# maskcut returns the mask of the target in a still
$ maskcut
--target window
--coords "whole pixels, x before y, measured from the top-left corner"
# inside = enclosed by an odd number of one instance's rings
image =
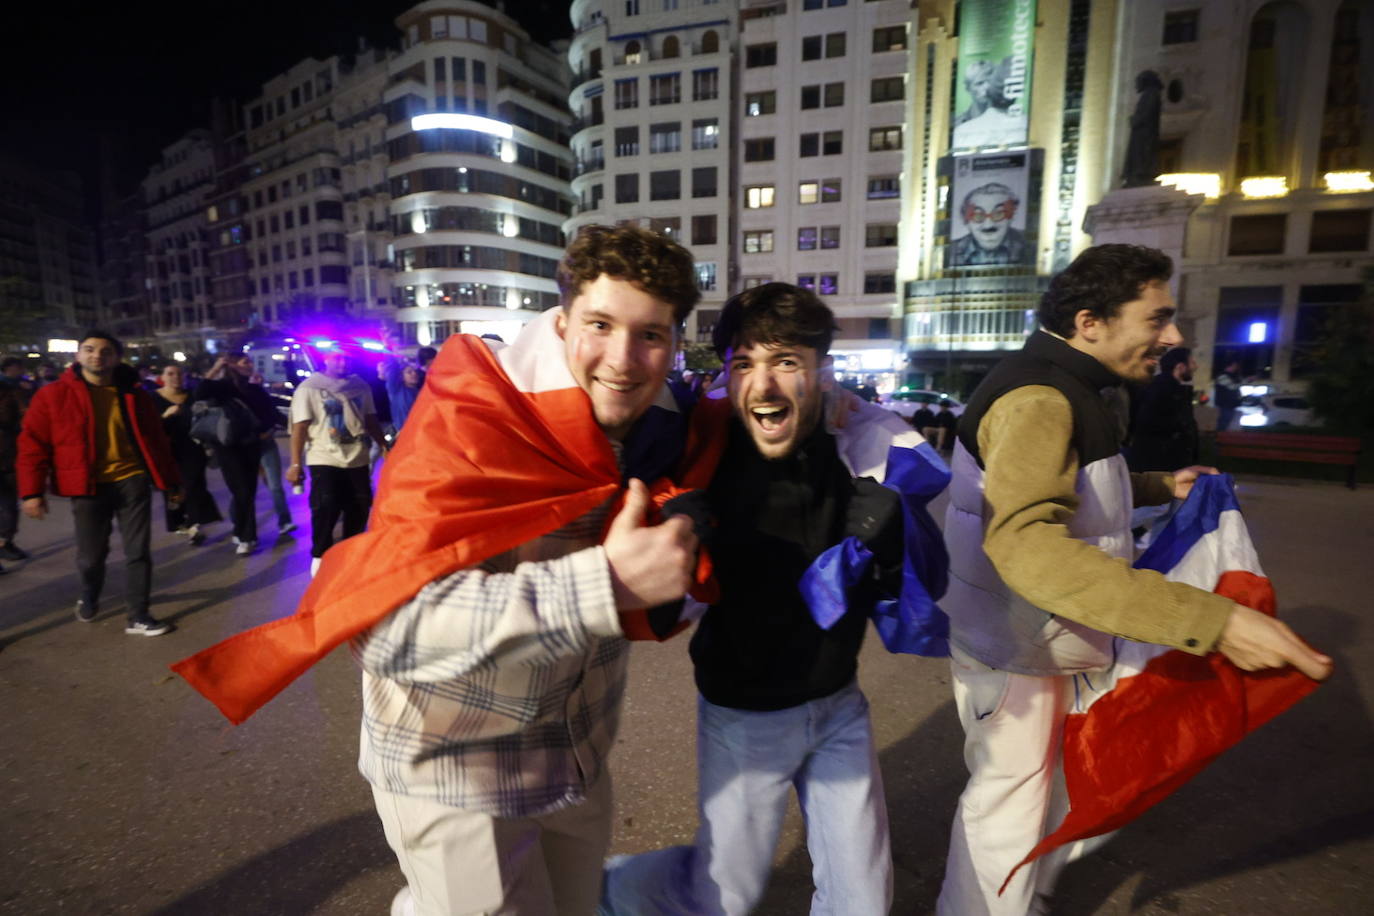
[[[1371,209],[1355,209],[1351,210],[1317,211],[1313,213],[1309,249],[1310,253],[1367,251],[1369,247],[1371,220]]]
[[[811,109],[816,109],[820,107],[820,85],[802,86],[800,98],[800,108],[804,110]]]
[[[617,79],[614,86],[615,96],[615,106],[616,110],[638,108],[638,78],[629,79]]]
[[[681,148],[681,122],[664,122],[651,125],[649,130],[651,154],[678,152]]]
[[[837,202],[841,200],[841,179],[836,178],[820,181],[804,181],[799,184],[798,204],[810,204],[820,202]]]
[[[865,232],[865,247],[869,248],[888,247],[894,247],[898,244],[897,233],[897,224],[883,223],[881,224],[867,224]]]
[[[873,38],[872,49],[873,53],[879,53],[896,50],[902,50],[906,48],[906,27],[901,25],[876,28],[873,32]]]
[[[693,77],[693,100],[697,101],[717,99],[719,95],[719,72],[717,68],[694,70]]]
[[[709,198],[717,196],[717,167],[698,167],[692,169],[692,198]]]
[[[823,48],[823,39],[821,35],[803,36],[801,48],[801,60],[805,61],[821,59]]]
[[[661,48],[660,55],[661,59],[673,59],[680,57],[680,43],[678,39],[675,35],[670,35],[664,38]],[[667,9],[666,4],[667,0],[665,0],[665,9]]]
[[[756,117],[776,113],[776,91],[770,90],[762,92],[750,93],[745,94],[745,104],[744,109],[746,117]]]
[[[472,82],[476,85],[485,85],[485,62],[473,59],[472,64]],[[472,38],[477,39],[475,29]],[[485,40],[485,34],[482,39]]]
[[[845,56],[846,50],[846,34],[842,31],[837,33],[830,33],[825,36],[825,58],[836,58]]]
[[[744,146],[744,161],[749,162],[770,161],[774,160],[774,138],[760,138],[746,140]]]
[[[894,199],[900,197],[900,178],[896,176],[881,176],[868,178],[867,199]]]
[[[639,175],[634,173],[615,176],[616,198],[616,203],[634,203],[639,201]]]
[[[294,229],[294,214],[292,210],[287,210],[282,213],[283,224],[285,229]]]
[[[888,272],[870,272],[864,274],[864,282],[863,293],[868,294],[894,293],[896,289],[895,274]]]
[[[711,291],[716,289],[717,279],[717,265],[712,262],[699,262],[695,265],[697,276],[698,286],[701,291]]]
[[[759,44],[746,46],[746,53],[745,64],[746,68],[751,68],[775,66],[777,62],[777,46],[775,42]]]
[[[680,199],[681,193],[680,170],[675,170],[654,171],[650,173],[650,199],[655,201]]]
[[[835,295],[838,291],[838,275],[832,273],[824,274],[819,274],[819,283],[816,291],[820,295]]]
[[[681,242],[681,217],[650,217],[650,231]]]
[[[1172,11],[1165,13],[1163,30],[1162,43],[1166,45],[1196,42],[1198,32],[1198,22],[1200,13],[1198,9]]]
[[[1281,254],[1284,249],[1286,230],[1286,214],[1266,214],[1264,215],[1238,215],[1231,218],[1228,254],[1233,256]]]
[[[816,288],[816,276],[813,274],[805,274],[803,275],[798,275],[796,285],[804,289],[809,290],[814,292]]]
[[[625,0],[625,14],[628,16],[635,16],[639,14],[640,10],[640,0]]]
[[[697,215],[691,218],[692,232],[692,245],[711,245],[717,243],[717,220],[715,214]]]
[[[903,100],[905,81],[903,75],[872,79],[870,90],[870,102],[877,103]]]
[[[663,74],[650,77],[650,105],[658,105],[675,104],[681,101],[680,82],[680,74],[674,73],[672,74]]]
[[[743,250],[745,254],[764,253],[772,252],[774,248],[774,235],[773,230],[750,230],[743,233]]]
[[[823,101],[824,107],[838,107],[843,106],[845,93],[844,94],[845,86],[843,82],[825,83],[823,95]]]
[[[631,41],[626,44],[625,48],[624,63],[627,65],[636,65],[642,62],[643,56],[641,46],[638,41]]]
[[[813,109],[821,107],[823,98],[824,107],[838,107],[844,105],[844,82],[834,82],[823,85],[803,86],[801,90],[801,99],[800,108],[805,109]]]
[[[827,156],[832,155],[839,155],[842,153],[843,141],[843,131],[828,131],[823,133],[822,138],[822,154]]]
[[[838,249],[840,246],[840,226],[822,226],[820,229],[820,247],[823,249]]]
[[[820,141],[820,133],[809,133],[800,135],[799,144],[799,157],[814,157],[819,155]]]
[[[630,127],[620,127],[615,129],[614,137],[616,156],[633,156],[639,154],[639,126]]]
[[[761,185],[759,186],[748,186],[744,188],[745,204],[746,209],[766,208],[774,206],[775,190],[774,185]]]
[[[761,286],[772,281],[771,276],[746,276],[742,278],[741,284],[743,289],[749,289]]]
[[[707,30],[701,38],[700,53],[705,54],[713,54],[719,52],[719,35],[713,30]]]
[[[890,320],[886,318],[870,318],[868,321],[868,332],[867,337],[871,340],[886,340],[892,338],[892,324]]]
[[[693,121],[692,147],[694,150],[713,149],[717,148],[719,140],[718,120],[714,118],[707,119],[697,119]]]
[[[871,128],[869,134],[869,151],[879,151],[902,150],[902,128],[898,126]]]
[[[802,251],[813,250],[817,248],[817,227],[802,227],[798,229],[797,242],[797,249]]]

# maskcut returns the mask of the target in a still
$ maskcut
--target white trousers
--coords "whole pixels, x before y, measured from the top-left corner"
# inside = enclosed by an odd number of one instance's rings
[[[600,893],[603,861],[609,846],[612,814],[610,774],[604,771],[583,803],[548,815],[528,818],[499,818],[422,799],[388,793],[373,787],[373,794],[389,845],[396,855],[412,895],[417,916],[587,916],[595,911]]]
[[[956,705],[965,734],[965,761],[971,777],[959,801],[952,829],[944,882],[937,904],[937,916],[1021,916],[1048,912],[1048,902],[1064,865],[1106,842],[1105,836],[1066,845],[1021,868],[1001,895],[997,894],[1008,874],[1045,836],[1059,826],[1068,809],[1060,756],[1063,725],[1073,700],[1072,675],[1041,677],[1020,675],[992,669],[951,646],[951,664]]]

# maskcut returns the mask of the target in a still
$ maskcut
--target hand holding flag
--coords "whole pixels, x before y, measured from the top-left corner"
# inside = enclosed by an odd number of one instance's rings
[[[1312,649],[1285,624],[1275,618],[1237,603],[1215,648],[1233,664],[1244,671],[1254,671],[1292,666],[1314,680],[1325,680],[1332,671],[1332,659]]]

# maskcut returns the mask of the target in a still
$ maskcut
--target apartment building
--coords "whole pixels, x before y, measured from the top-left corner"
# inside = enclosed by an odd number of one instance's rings
[[[568,70],[563,54],[536,44],[513,19],[491,6],[465,0],[428,0],[401,14],[395,21],[403,34],[402,50],[389,61],[389,80],[382,97],[386,126],[390,219],[396,325],[407,344],[436,345],[452,333],[496,333],[507,339],[541,311],[557,303],[555,269],[563,248],[562,223],[571,213],[572,154],[569,149]]]
[[[1116,79],[1115,107],[1133,105],[1136,74],[1155,71],[1162,89],[1160,181],[1199,195],[1187,225],[1178,296],[1204,381],[1236,359],[1245,375],[1270,379],[1277,388],[1298,388],[1313,367],[1312,350],[1328,317],[1361,297],[1361,273],[1374,264],[1374,180],[1374,3],[1351,0],[1217,0],[1187,4],[1146,0],[1123,7],[1121,60]],[[1124,151],[1125,131],[1117,130],[1112,148],[1119,155]]]
[[[577,167],[570,187],[578,205],[562,226],[568,237],[587,224],[636,224],[664,234],[691,249],[703,298],[687,324],[688,339],[707,340],[720,306],[738,282],[736,261],[732,258],[735,125],[733,107],[737,99],[734,58],[738,32],[738,3],[706,0],[575,0],[569,11],[576,31],[567,55],[574,78],[565,102],[576,115],[571,143]]]
[[[911,144],[907,113],[911,90],[910,64],[915,12],[905,0],[873,0],[863,3],[745,0],[741,11],[738,173],[734,195],[739,204],[739,235],[734,241],[742,289],[776,279],[813,289],[833,308],[840,329],[832,348],[838,372],[848,376],[891,375],[902,363],[897,275],[903,180]]]
[[[99,230],[100,246],[100,276],[101,326],[118,336],[129,351],[153,344],[152,328],[151,289],[147,282],[148,252],[145,231],[145,215],[141,190],[121,198],[108,200]]]
[[[48,337],[68,339],[96,322],[99,315],[94,236],[84,223],[81,181],[75,173],[39,171],[6,157],[0,160],[0,296],[15,323],[22,320],[25,328],[8,327],[1,333],[10,347],[44,349]]]
[[[153,343],[166,355],[177,351],[196,352],[204,349],[206,337],[214,332],[211,275],[208,257],[205,210],[214,188],[214,158],[210,131],[196,128],[163,149],[159,162],[153,165],[142,182],[145,253],[145,278]]]

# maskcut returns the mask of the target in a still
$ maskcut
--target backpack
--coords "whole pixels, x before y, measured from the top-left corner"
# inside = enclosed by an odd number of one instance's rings
[[[257,420],[247,405],[237,398],[195,401],[191,406],[192,419],[189,437],[203,445],[225,447],[246,445],[257,438]]]

